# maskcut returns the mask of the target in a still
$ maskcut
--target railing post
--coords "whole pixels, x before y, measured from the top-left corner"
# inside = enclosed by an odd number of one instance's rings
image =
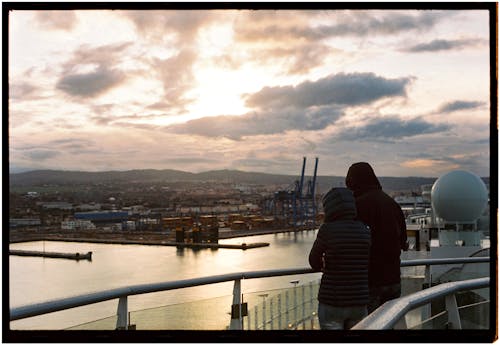
[[[278,317],[278,329],[281,330],[282,328],[282,321],[281,304],[281,292],[277,297],[278,311],[277,309]]]
[[[128,305],[127,296],[123,296],[118,299],[120,300],[119,301],[117,311],[117,318],[116,329],[122,330],[126,330],[128,327],[129,320],[128,319]]]
[[[448,315],[448,322],[449,328],[454,329],[462,329],[461,324],[460,317],[456,300],[456,298],[455,294],[450,294],[452,295],[447,295],[445,298],[446,308]]]
[[[271,296],[270,301],[270,329],[272,330],[274,329],[274,325],[273,316],[274,318],[273,311],[273,299]]]
[[[294,321],[295,325],[294,329],[297,330],[298,324],[297,307],[297,291],[296,286],[298,282],[299,281],[293,282],[294,284]]]
[[[234,282],[233,295],[233,299],[231,309],[231,319],[229,329],[232,330],[239,330],[243,329],[242,309],[241,302],[241,280],[237,278]],[[235,309],[237,311],[235,314]]]
[[[431,305],[432,304],[428,303],[422,306],[422,310],[421,315],[422,320],[426,320],[430,318],[431,316]],[[427,288],[433,287],[432,286],[432,281],[430,265],[425,265],[425,272],[424,283],[428,284]]]
[[[306,303],[305,290],[305,285],[302,285],[302,304],[302,315],[303,329],[305,330],[306,325],[305,308]]]
[[[256,306],[255,309],[255,330],[258,330],[259,326],[258,328],[258,306]]]
[[[285,293],[285,305],[286,325],[287,329],[290,329],[291,327],[291,325],[289,321],[289,299],[288,290],[286,290]]]
[[[266,303],[265,298],[264,296],[263,303],[262,311],[263,323],[263,330],[266,330]]]

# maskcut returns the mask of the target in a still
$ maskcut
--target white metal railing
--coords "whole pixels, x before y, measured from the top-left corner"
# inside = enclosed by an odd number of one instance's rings
[[[489,287],[490,281],[489,277],[480,278],[461,281],[444,283],[397,299],[391,300],[385,303],[353,327],[352,330],[379,330],[392,329],[398,321],[404,317],[408,312],[418,307],[429,303],[434,300],[445,297],[445,301],[446,311],[448,315],[448,328],[453,329],[462,329],[455,293],[466,290],[471,290]]]
[[[316,273],[310,268],[297,268],[292,269],[266,270],[234,273],[182,280],[149,284],[145,284],[130,286],[60,299],[10,309],[10,321],[17,320],[72,308],[97,303],[118,298],[117,319],[116,329],[128,329],[129,319],[127,298],[129,296],[210,284],[234,281],[232,308],[233,311],[229,328],[243,330],[242,299],[241,280],[303,274]],[[482,263],[491,261],[489,257],[467,257],[465,258],[429,259],[415,260],[408,260],[400,262],[402,267],[414,266],[451,264]]]

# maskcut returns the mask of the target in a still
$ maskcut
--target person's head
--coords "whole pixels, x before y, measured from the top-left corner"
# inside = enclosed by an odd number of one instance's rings
[[[355,219],[357,214],[356,209],[355,200],[353,194],[349,189],[345,188],[333,188],[325,194],[322,200],[324,212],[325,212],[325,222],[329,222],[337,220],[350,220]]]
[[[345,183],[348,188],[353,191],[357,191],[367,189],[381,189],[381,185],[372,168],[369,163],[363,162],[359,162],[351,165],[346,176]]]

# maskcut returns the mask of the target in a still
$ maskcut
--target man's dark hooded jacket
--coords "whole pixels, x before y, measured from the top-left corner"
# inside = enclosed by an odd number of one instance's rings
[[[356,214],[355,200],[351,191],[346,188],[334,188],[324,196],[323,201],[325,213],[325,222],[321,225],[309,256],[309,263],[313,269],[323,271],[318,297],[320,303],[338,307],[367,305],[369,300],[368,271],[368,265],[370,245],[370,233],[367,227],[360,221],[355,220]]]
[[[349,169],[346,178],[346,186],[353,191],[356,202],[358,219],[364,222],[370,228],[372,243],[371,247],[369,277],[370,286],[382,286],[400,283],[400,258],[401,250],[407,250],[407,240],[405,218],[399,205],[392,198],[382,191],[382,187],[371,166],[367,162],[354,163]]]

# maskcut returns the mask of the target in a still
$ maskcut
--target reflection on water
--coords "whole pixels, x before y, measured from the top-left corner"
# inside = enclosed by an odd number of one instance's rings
[[[93,262],[30,257],[9,256],[9,275],[10,307],[19,306],[49,300],[131,285],[170,281],[243,271],[287,268],[308,267],[308,254],[316,236],[316,231],[303,231],[305,232],[275,234],[220,240],[220,243],[239,243],[268,242],[271,246],[246,250],[232,249],[204,249],[196,250],[162,246],[121,245],[63,242],[32,242],[9,245],[11,249],[40,250],[66,252],[93,252]],[[42,328],[47,329],[60,329],[100,318],[107,317],[116,313],[117,301],[109,301],[81,308],[13,322],[11,326],[18,329]],[[129,310],[137,310],[232,294],[233,282],[223,283],[164,292],[129,297]],[[290,284],[291,280],[315,280],[318,274],[247,280],[242,281],[243,292],[248,292],[279,288]]]

